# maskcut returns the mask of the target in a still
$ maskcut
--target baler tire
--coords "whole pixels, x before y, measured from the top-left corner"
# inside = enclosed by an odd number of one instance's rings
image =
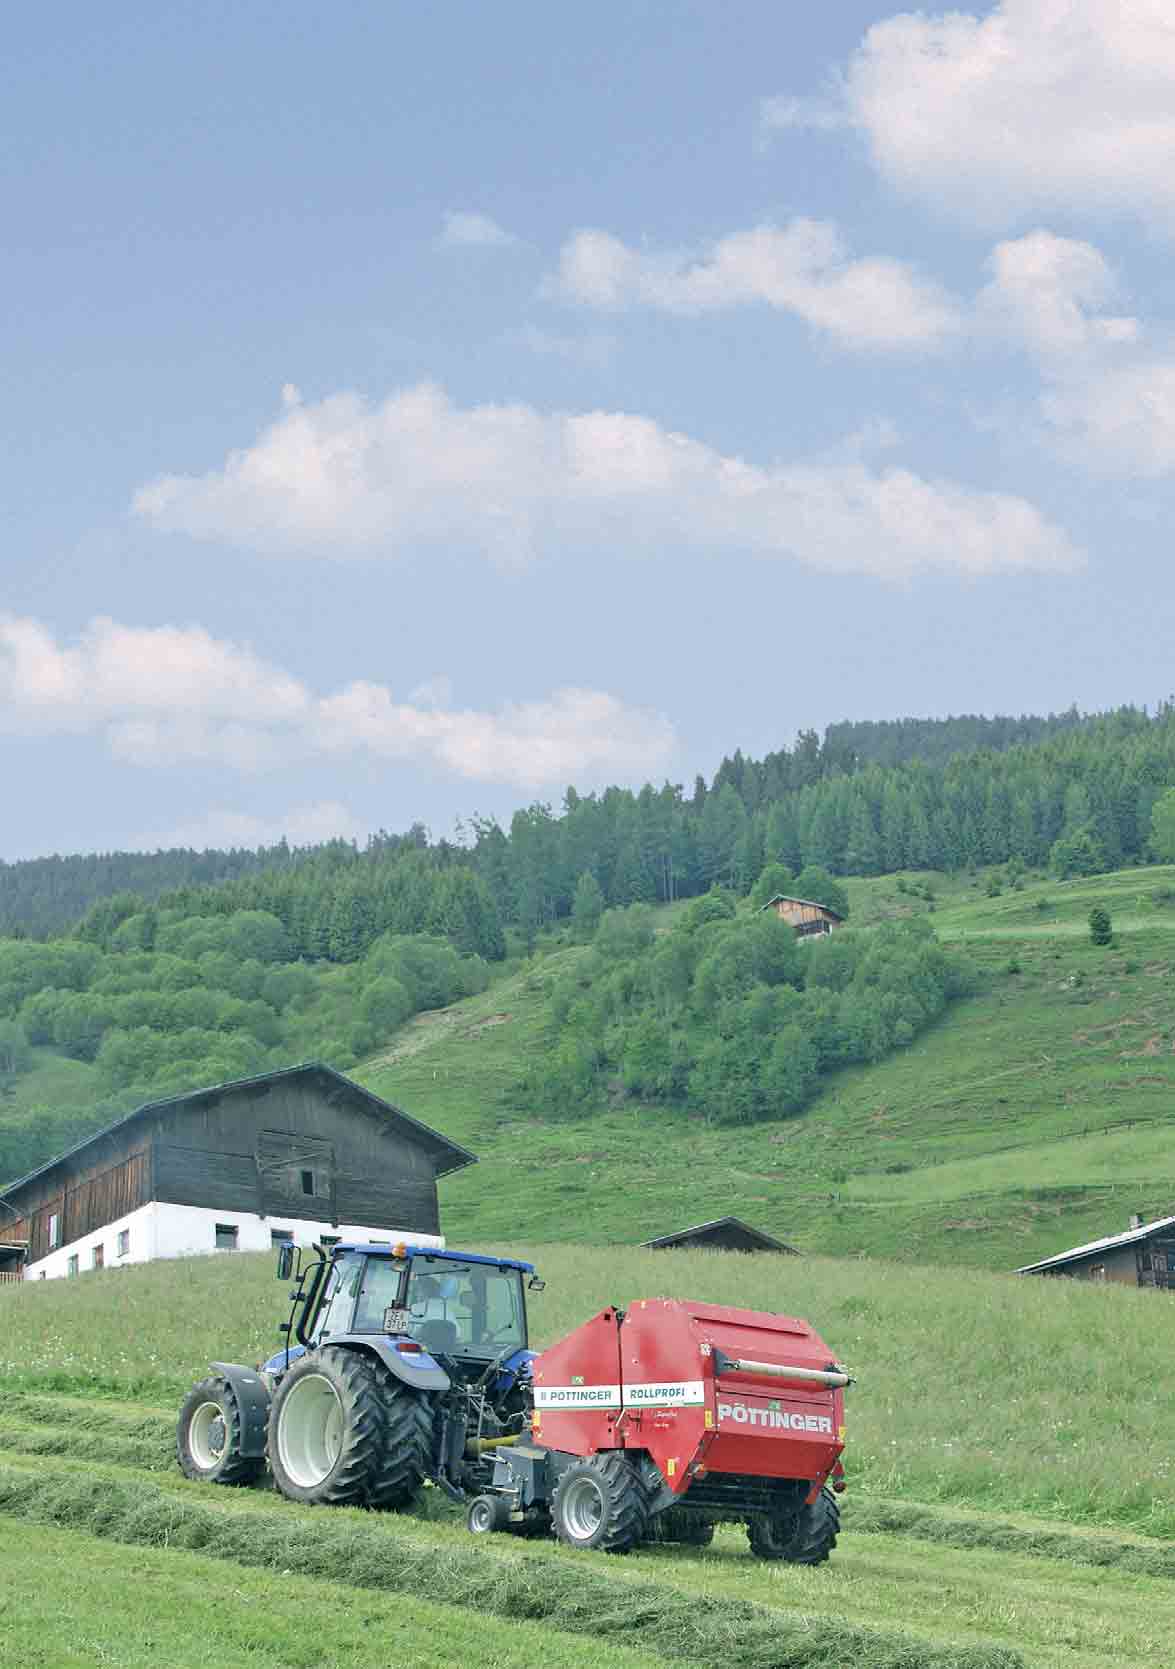
[[[387,1418],[383,1388],[384,1371],[371,1357],[351,1349],[328,1349],[309,1352],[293,1365],[277,1391],[270,1413],[268,1451],[275,1484],[284,1497],[304,1504],[362,1506],[370,1505],[388,1458],[384,1449]],[[296,1453],[289,1428],[294,1422],[288,1411],[297,1398],[297,1418],[302,1422],[301,1453]],[[319,1379],[326,1390],[311,1388],[309,1381]]]
[[[190,1480],[232,1486],[243,1486],[253,1483],[265,1469],[265,1457],[244,1457],[240,1452],[242,1421],[237,1399],[227,1380],[213,1376],[194,1384],[181,1406],[177,1424],[176,1451],[179,1468]]]
[[[556,1537],[566,1546],[626,1554],[646,1538],[649,1524],[649,1495],[639,1472],[620,1451],[601,1451],[572,1463],[560,1475],[551,1495],[552,1526]]]
[[[715,1527],[714,1523],[689,1510],[681,1508],[669,1508],[656,1516],[652,1522],[652,1538],[662,1543],[698,1547],[708,1547],[713,1542]]]
[[[836,1544],[840,1525],[839,1506],[833,1493],[824,1487],[815,1501],[800,1508],[797,1514],[782,1521],[759,1518],[748,1521],[748,1537],[752,1553],[761,1558],[813,1566],[826,1562]]]
[[[406,1507],[415,1500],[430,1469],[433,1438],[433,1409],[428,1399],[392,1378],[385,1370],[377,1366],[376,1370],[381,1379],[380,1394],[384,1409],[385,1429],[380,1463],[371,1486],[368,1503],[373,1509],[390,1510]]]
[[[466,1527],[472,1535],[504,1531],[509,1527],[510,1506],[503,1497],[480,1493],[470,1504],[466,1514]]]

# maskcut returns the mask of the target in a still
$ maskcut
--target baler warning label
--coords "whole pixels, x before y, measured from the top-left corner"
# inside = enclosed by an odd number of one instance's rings
[[[670,1408],[702,1405],[705,1401],[705,1387],[702,1381],[686,1382],[649,1382],[627,1383],[622,1387],[623,1402],[626,1407]]]
[[[621,1404],[621,1385],[594,1385],[575,1384],[564,1386],[535,1386],[535,1407],[540,1410],[563,1411],[607,1409],[619,1408]]]

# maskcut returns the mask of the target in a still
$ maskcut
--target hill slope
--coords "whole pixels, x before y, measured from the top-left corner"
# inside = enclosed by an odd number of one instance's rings
[[[554,951],[467,1002],[415,1019],[388,1049],[356,1069],[357,1077],[480,1154],[481,1163],[444,1183],[446,1226],[458,1239],[510,1236],[562,1238],[569,1229],[594,1242],[638,1240],[731,1211],[813,1252],[1013,1267],[1126,1225],[1131,1211],[1156,1216],[1175,1207],[1175,1151],[1168,1139],[1173,1121],[1175,912],[1165,901],[1175,881],[1172,869],[1147,869],[1061,884],[1048,882],[990,899],[974,884],[940,889],[934,921],[941,937],[965,946],[984,974],[978,994],[961,1000],[913,1045],[876,1065],[843,1070],[803,1115],[778,1123],[715,1129],[701,1119],[625,1100],[573,1118],[534,1116],[511,1093],[529,1055],[544,1046],[544,993],[579,950]],[[854,919],[864,922],[928,908],[889,878],[852,883]],[[1090,945],[1085,923],[1092,902],[1105,900],[1114,915],[1117,942],[1106,951]]]

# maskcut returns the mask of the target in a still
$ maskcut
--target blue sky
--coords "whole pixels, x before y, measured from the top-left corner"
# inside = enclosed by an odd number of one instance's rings
[[[0,473],[0,858],[123,845],[244,843],[453,821],[608,782],[689,781],[737,746],[758,754],[839,718],[1151,703],[1171,693],[1168,527],[1175,456],[1175,24],[1162,0],[1017,0],[940,15],[846,1],[822,11],[757,3],[409,8],[400,4],[154,7],[127,2],[112,17],[70,4],[15,18],[0,71],[4,237]]]

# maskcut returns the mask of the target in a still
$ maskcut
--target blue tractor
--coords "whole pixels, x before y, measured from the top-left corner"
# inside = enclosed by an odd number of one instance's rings
[[[393,1508],[408,1506],[427,1479],[460,1502],[480,1495],[492,1480],[494,1451],[524,1432],[531,1405],[526,1293],[543,1287],[531,1264],[512,1259],[414,1246],[342,1243],[315,1249],[307,1261],[289,1244],[279,1252],[278,1279],[295,1281],[284,1347],[256,1369],[221,1361],[188,1393],[180,1412],[177,1433],[178,1464],[189,1478],[224,1484],[246,1484],[259,1477],[268,1462],[275,1484],[286,1497],[304,1503]]]

